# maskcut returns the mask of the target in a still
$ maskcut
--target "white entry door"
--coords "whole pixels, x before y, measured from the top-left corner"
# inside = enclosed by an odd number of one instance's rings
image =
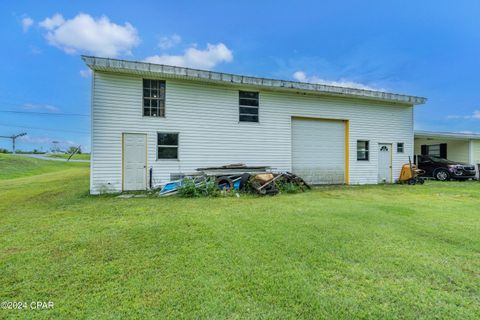
[[[392,144],[384,144],[380,143],[378,147],[378,183],[392,183]]]
[[[127,191],[136,190],[146,190],[146,165],[146,134],[141,134],[123,133],[123,190]]]

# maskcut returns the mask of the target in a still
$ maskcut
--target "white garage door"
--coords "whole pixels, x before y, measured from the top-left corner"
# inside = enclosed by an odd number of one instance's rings
[[[341,184],[345,183],[345,123],[341,121],[298,119],[292,119],[292,169],[294,173],[300,176],[309,183],[314,184]]]

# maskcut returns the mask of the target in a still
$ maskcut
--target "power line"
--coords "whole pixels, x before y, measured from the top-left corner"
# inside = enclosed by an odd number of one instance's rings
[[[14,125],[4,124],[0,123],[0,126],[7,127],[12,127],[28,129],[34,129],[47,131],[60,132],[78,133],[85,134],[90,134],[89,132],[81,131],[68,130],[58,129],[53,129],[37,127],[24,126],[20,126]]]
[[[45,115],[60,116],[75,116],[90,117],[90,115],[86,114],[72,113],[48,112],[43,112],[25,111],[5,110],[0,110],[0,112],[5,113],[25,114]]]

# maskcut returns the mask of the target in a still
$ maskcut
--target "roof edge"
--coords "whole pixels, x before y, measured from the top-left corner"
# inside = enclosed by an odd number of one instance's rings
[[[457,139],[476,140],[480,140],[480,134],[475,133],[471,133],[449,132],[437,132],[431,131],[415,130],[414,133],[415,137],[436,138],[446,138]]]
[[[379,91],[353,88],[293,81],[237,75],[233,74],[168,65],[156,64],[145,62],[81,55],[82,59],[90,69],[98,71],[107,71],[127,73],[143,73],[158,74],[180,78],[191,79],[205,81],[254,86],[259,87],[307,91],[339,96],[355,97],[365,99],[377,100],[393,102],[414,105],[418,105],[426,103],[427,99],[422,97],[399,94]]]

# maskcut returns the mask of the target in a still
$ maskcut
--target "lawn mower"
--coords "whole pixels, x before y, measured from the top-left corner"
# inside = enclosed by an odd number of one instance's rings
[[[411,159],[409,156],[409,163],[403,165],[399,179],[399,183],[406,183],[410,185],[421,184],[423,184],[425,180],[422,176],[425,172],[424,170],[420,169],[417,168],[415,164],[412,164]]]

